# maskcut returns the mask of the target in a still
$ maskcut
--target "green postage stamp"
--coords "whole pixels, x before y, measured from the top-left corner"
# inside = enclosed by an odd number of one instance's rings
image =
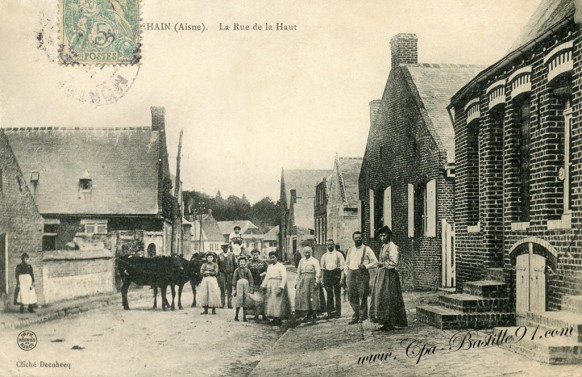
[[[61,64],[137,64],[140,59],[140,13],[139,4],[141,0],[60,0],[60,32],[61,36],[60,57]]]

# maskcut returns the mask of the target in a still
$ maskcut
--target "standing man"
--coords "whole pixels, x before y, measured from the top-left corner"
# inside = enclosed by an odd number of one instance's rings
[[[328,319],[341,317],[341,286],[342,274],[345,268],[345,260],[342,254],[336,250],[333,239],[327,239],[327,252],[321,256],[321,268],[323,276],[323,285],[326,291],[327,299],[327,317]]]
[[[361,323],[368,318],[368,308],[369,282],[370,278],[368,269],[375,267],[377,263],[377,259],[371,248],[363,244],[361,231],[355,231],[353,235],[354,246],[350,248],[347,252],[345,267],[345,271],[348,290],[348,296],[350,304],[354,312],[352,319],[349,324]]]
[[[220,253],[218,257],[219,277],[218,281],[221,293],[221,307],[224,308],[226,300],[227,305],[228,303],[228,308],[232,308],[232,279],[235,268],[235,259],[233,254],[228,244],[222,246],[222,253]]]
[[[243,239],[241,234],[240,233],[241,228],[238,225],[233,228],[233,232],[230,233],[229,238],[229,242],[234,255],[237,259],[240,255],[242,250]]]

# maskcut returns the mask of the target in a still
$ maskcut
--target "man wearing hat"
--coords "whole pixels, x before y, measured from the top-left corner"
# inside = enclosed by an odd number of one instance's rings
[[[377,259],[371,248],[363,244],[361,231],[355,231],[353,235],[354,246],[350,248],[347,252],[345,267],[345,271],[348,290],[348,296],[350,304],[354,312],[352,319],[348,324],[354,324],[362,321],[368,319],[368,306],[369,284],[370,275],[368,269],[375,267],[377,263]]]
[[[220,288],[221,296],[221,307],[224,308],[225,304],[228,304],[228,308],[232,308],[232,279],[236,264],[235,262],[235,258],[228,244],[222,244],[222,250],[218,256],[218,267],[219,269],[218,284]]]
[[[242,249],[243,239],[241,234],[240,233],[241,227],[237,225],[233,227],[233,232],[230,233],[229,238],[229,242],[235,257],[238,258],[241,253]]]

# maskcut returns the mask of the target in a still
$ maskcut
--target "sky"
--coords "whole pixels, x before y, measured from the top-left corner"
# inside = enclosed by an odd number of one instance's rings
[[[334,156],[363,157],[369,128],[369,102],[381,97],[390,69],[390,37],[402,32],[418,35],[418,62],[490,65],[504,56],[540,1],[536,0],[455,0],[305,1],[141,0],[142,23],[204,24],[205,31],[142,30],[142,58],[138,66],[66,66],[58,63],[59,11],[56,0],[0,0],[0,127],[142,127],[151,125],[150,106],[164,106],[171,169],[175,169],[179,132],[183,129],[181,169],[184,190],[197,190],[213,195],[220,189],[223,196],[245,194],[252,203],[268,196],[277,201],[279,194],[281,169],[332,169]],[[124,80],[121,91],[91,99],[91,91],[106,92],[119,76]],[[277,31],[264,30],[266,22],[273,25],[279,22],[297,30]],[[250,30],[232,30],[234,23],[250,26]],[[219,24],[228,25],[230,30],[219,30]],[[263,30],[252,30],[256,22]]]

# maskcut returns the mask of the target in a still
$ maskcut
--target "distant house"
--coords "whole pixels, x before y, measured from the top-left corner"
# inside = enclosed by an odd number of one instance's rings
[[[152,107],[152,126],[141,128],[5,128],[3,141],[11,148],[3,149],[2,164],[7,166],[2,170],[12,171],[10,180],[6,180],[11,186],[16,177],[16,166],[20,167],[19,192],[29,191],[26,195],[32,223],[38,221],[29,200],[34,202],[37,212],[42,218],[42,237],[37,245],[28,245],[27,249],[38,270],[37,277],[42,279],[41,303],[107,291],[114,288],[111,280],[105,277],[113,277],[112,259],[115,254],[142,252],[149,255],[168,254],[172,231],[171,215],[173,210],[172,183],[170,178],[165,135],[164,108]],[[13,270],[20,251],[16,242],[7,242],[8,258],[4,267],[4,275]],[[5,224],[7,212],[2,211],[0,234],[7,234],[12,227]],[[11,207],[9,196],[3,196],[2,209]],[[8,239],[21,236],[16,234],[8,234]]]
[[[319,259],[326,249],[326,241],[328,237],[328,207],[329,185],[329,177],[324,177],[322,181],[315,186],[314,211],[314,257]]]
[[[360,219],[360,206],[358,185],[358,181],[363,158],[343,157],[335,156],[333,172],[328,183],[327,214],[326,237],[334,240],[336,244],[339,244],[342,250],[346,250],[353,245],[352,234],[357,230],[361,230]]]
[[[331,170],[326,170],[282,169],[281,178],[280,203],[280,232],[279,241],[281,257],[284,260],[291,260],[294,253],[303,243],[308,242],[313,244],[315,235],[314,222],[314,206],[315,188],[318,183],[331,174]]]
[[[273,226],[268,232],[264,234],[262,251],[263,257],[267,257],[269,252],[278,250],[279,240],[279,226]]]
[[[465,83],[479,72],[479,67],[462,65],[418,63],[417,38],[415,34],[398,34],[391,39],[391,68],[381,100],[370,102],[371,123],[366,149],[359,178],[359,196],[362,202],[362,227],[365,243],[378,252],[381,245],[375,236],[375,231],[385,225],[392,229],[394,242],[400,247],[402,277],[404,289],[435,289],[439,287],[454,285],[453,227],[454,161],[454,132],[446,107],[451,96]]]
[[[254,249],[262,250],[264,235],[258,226],[254,224],[249,220],[238,220],[234,221],[219,221],[218,225],[226,243],[229,243],[229,235],[232,233],[235,226],[240,226],[241,228],[240,232],[243,239],[243,246],[248,254]]]
[[[191,237],[191,250],[190,254],[202,252],[216,252],[221,250],[221,246],[225,243],[224,236],[217,222],[213,216],[210,209],[207,214],[202,214],[202,226],[200,229],[200,223],[199,219],[194,219],[194,216],[189,216],[189,219],[192,224]]]

